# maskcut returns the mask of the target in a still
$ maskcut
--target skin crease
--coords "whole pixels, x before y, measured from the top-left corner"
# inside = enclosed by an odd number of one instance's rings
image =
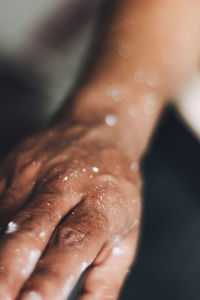
[[[79,300],[96,300],[117,299],[124,281],[136,255],[141,219],[141,178],[139,164],[142,156],[147,147],[154,128],[168,97],[196,70],[199,56],[199,1],[169,0],[164,1],[148,0],[139,1],[123,0],[116,5],[116,12],[111,19],[90,78],[76,93],[71,111],[64,107],[59,121],[55,126],[30,138],[17,147],[1,165],[0,176],[0,225],[2,232],[0,243],[0,299],[37,300],[65,300],[85,267],[90,265],[83,284],[82,294]],[[14,232],[5,233],[8,222],[16,224]],[[24,267],[30,272],[24,276]]]

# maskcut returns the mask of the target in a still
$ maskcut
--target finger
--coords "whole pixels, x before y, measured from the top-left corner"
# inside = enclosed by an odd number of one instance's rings
[[[12,179],[8,176],[1,179],[0,184],[0,188],[3,193],[1,197],[0,204],[0,227],[3,228],[14,214],[16,214],[23,205],[32,191],[35,184],[35,180],[37,173],[39,169],[39,164],[28,164],[21,166],[20,170]]]
[[[80,202],[80,196],[77,194],[76,196],[70,192],[66,190],[64,194],[57,192],[53,194],[38,194],[29,202],[23,210],[19,212],[13,220],[9,223],[6,231],[1,240],[0,255],[0,266],[2,266],[5,271],[0,273],[0,287],[1,285],[0,294],[7,292],[12,299],[15,298],[24,283],[33,271],[38,260],[41,254],[44,250],[52,233],[62,217],[66,215],[71,210],[75,203]]]
[[[83,290],[82,295],[78,300],[109,300],[107,299],[117,300],[124,282],[129,272],[131,266],[135,258],[138,240],[138,232],[135,231],[126,238],[118,243],[118,245],[114,246],[104,261],[99,264],[94,264],[91,270],[89,270],[84,281],[83,286]]]
[[[67,298],[82,272],[92,263],[105,242],[107,233],[106,230],[107,226],[106,225],[107,221],[104,216],[99,213],[99,211],[88,205],[87,201],[83,200],[66,219],[55,234],[45,255],[39,263],[36,270],[26,285],[19,299],[22,300],[28,299],[32,295],[40,295],[41,299],[48,300],[63,300]]]

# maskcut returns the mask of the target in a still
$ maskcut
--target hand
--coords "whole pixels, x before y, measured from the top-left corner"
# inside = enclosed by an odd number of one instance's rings
[[[0,239],[0,299],[27,299],[64,300],[70,293],[82,272],[88,268],[83,285],[81,300],[94,300],[117,299],[124,280],[135,256],[138,238],[141,209],[140,195],[141,183],[137,162],[131,162],[115,143],[116,135],[114,129],[106,129],[106,125],[102,124],[89,127],[81,125],[75,125],[67,128],[62,123],[54,128],[29,139],[19,146],[9,155],[1,169],[0,178],[0,225],[2,229],[2,235]]]

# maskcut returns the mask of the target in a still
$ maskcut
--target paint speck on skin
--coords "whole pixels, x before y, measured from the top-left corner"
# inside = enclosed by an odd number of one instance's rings
[[[93,167],[92,169],[94,173],[98,173],[99,172],[99,168],[97,167]]]
[[[71,291],[73,287],[73,284],[75,280],[74,276],[71,275],[67,281],[66,282],[62,291],[62,293],[63,297],[64,297],[66,298],[69,294]]]
[[[139,166],[137,162],[133,162],[132,164],[131,162],[130,169],[133,173],[134,172],[138,170],[139,168]]]
[[[122,101],[125,95],[126,94],[125,89],[120,86],[110,86],[105,90],[105,94],[109,97],[116,101],[117,102],[118,102]]]
[[[116,256],[120,256],[123,252],[119,247],[114,247],[112,250],[112,254]]]
[[[85,168],[83,168],[82,171],[84,173],[88,170]]]
[[[46,236],[46,232],[42,231],[41,233],[40,231],[39,237],[44,238]]]
[[[25,295],[23,298],[25,300],[43,300],[43,297],[37,292],[33,291],[31,292],[30,292],[26,294]]]
[[[136,204],[138,202],[138,198],[135,198],[131,200],[133,204]]]
[[[117,243],[121,241],[121,236],[117,235],[114,240],[114,243]]]
[[[131,227],[132,229],[139,226],[139,220],[134,220],[134,221]]]
[[[65,176],[64,179],[65,182],[68,181],[68,176]]]
[[[93,175],[89,175],[89,178],[92,179],[93,177]]]
[[[41,254],[41,251],[38,249],[34,249],[36,250],[31,250],[28,257],[28,261],[26,266],[23,270],[22,268],[21,274],[26,278],[31,274]]]
[[[10,223],[9,221],[7,228],[6,233],[9,234],[16,232],[18,228],[18,225],[12,221]]]
[[[117,121],[117,120],[116,116],[112,115],[107,115],[105,118],[105,122],[108,126],[112,127],[116,125]]]

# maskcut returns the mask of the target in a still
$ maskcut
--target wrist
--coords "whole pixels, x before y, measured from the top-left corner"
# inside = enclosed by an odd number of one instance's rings
[[[160,89],[154,88],[139,83],[134,85],[127,84],[119,85],[106,85],[104,84],[88,85],[78,91],[73,101],[69,116],[71,123],[81,124],[89,129],[93,127],[101,131],[100,135],[102,139],[110,141],[118,147],[129,156],[132,157],[133,153],[138,159],[141,157],[147,146],[153,130],[164,104],[163,98]]]

